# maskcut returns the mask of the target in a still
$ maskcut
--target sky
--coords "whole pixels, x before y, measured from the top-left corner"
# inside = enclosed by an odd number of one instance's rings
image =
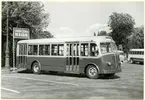
[[[123,13],[127,13],[131,15],[135,20],[135,27],[137,27],[143,25],[144,25],[144,3],[142,2],[49,2],[43,1],[45,6],[45,11],[49,13],[50,15],[50,23],[46,30],[50,31],[54,35],[57,37],[66,37],[79,35],[88,36],[93,35],[94,33],[104,29],[108,31],[106,32],[110,32],[111,31],[109,27],[107,27],[107,22],[108,24],[109,17],[112,13],[113,12]]]

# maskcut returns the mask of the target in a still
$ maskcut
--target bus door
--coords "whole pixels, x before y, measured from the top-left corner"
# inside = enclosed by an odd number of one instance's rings
[[[77,42],[75,43],[69,43],[65,44],[67,45],[67,49],[66,53],[67,51],[66,58],[66,64],[65,71],[71,73],[71,72],[74,73],[79,73],[79,43]]]
[[[27,66],[27,44],[19,44],[19,49],[18,50],[20,51],[16,51],[19,53],[17,57],[16,64],[17,62],[17,67],[20,68],[26,68]]]

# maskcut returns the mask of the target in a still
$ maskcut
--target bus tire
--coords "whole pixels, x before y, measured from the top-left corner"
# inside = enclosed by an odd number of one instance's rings
[[[99,76],[98,69],[93,65],[89,65],[86,70],[86,74],[88,78],[93,79],[97,79]]]
[[[41,70],[40,65],[38,62],[34,62],[32,66],[32,70],[34,74],[40,74]]]

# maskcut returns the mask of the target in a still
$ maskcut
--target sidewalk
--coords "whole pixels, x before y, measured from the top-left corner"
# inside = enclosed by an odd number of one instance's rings
[[[17,73],[17,69],[15,68],[16,69],[11,68],[9,69],[5,68],[1,68],[1,74],[6,74]]]

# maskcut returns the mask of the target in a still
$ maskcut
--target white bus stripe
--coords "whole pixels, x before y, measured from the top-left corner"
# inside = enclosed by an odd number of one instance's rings
[[[74,86],[78,86],[78,84],[68,83],[64,82],[52,81],[45,80],[32,78],[23,77],[19,77],[7,76],[3,76],[6,77],[19,78],[30,80],[40,81],[47,82],[55,83],[60,84],[70,85]]]
[[[18,91],[6,88],[1,87],[1,89],[5,90],[16,93],[21,93]]]

